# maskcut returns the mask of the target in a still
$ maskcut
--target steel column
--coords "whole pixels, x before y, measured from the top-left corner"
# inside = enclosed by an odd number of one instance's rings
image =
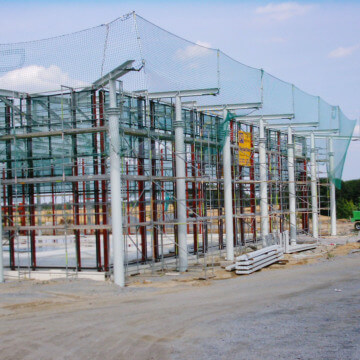
[[[175,145],[176,167],[176,187],[177,209],[178,233],[179,259],[179,271],[182,272],[186,271],[188,266],[187,249],[186,205],[185,175],[185,160],[184,129],[184,123],[182,119],[182,114],[181,97],[176,95],[175,102],[175,120],[174,124],[175,130]]]
[[[318,230],[318,202],[317,189],[316,158],[315,137],[313,133],[311,133],[310,141],[311,145],[310,163],[311,177],[311,193],[312,215],[312,229],[313,237],[317,239],[319,235]]]
[[[139,219],[140,223],[146,223],[146,207],[145,186],[145,182],[141,179],[138,183],[138,193],[139,199],[138,198],[139,213]],[[145,150],[144,148],[145,144],[143,138],[139,138],[138,151],[138,175],[141,176],[145,175]],[[139,227],[141,239],[141,256],[142,262],[146,262],[147,258],[147,245],[146,226],[141,226]],[[137,102],[138,126],[139,130],[144,128],[143,120],[143,99],[138,99]]]
[[[102,210],[102,224],[107,224],[107,195],[108,191],[107,186],[107,181],[102,179],[101,184],[101,188]],[[107,271],[109,270],[109,234],[107,229],[102,229],[103,237],[103,242],[104,264],[104,270]],[[106,165],[105,142],[105,133],[101,131],[100,136],[100,151],[101,155],[100,162],[100,168],[101,174],[106,175]],[[104,115],[105,94],[102,90],[99,93],[99,126],[105,126]]]
[[[234,260],[233,227],[232,185],[231,162],[230,134],[228,133],[226,136],[223,151],[223,158],[224,180],[224,198],[225,216],[226,238],[226,246],[227,260],[232,261]],[[223,121],[227,121],[227,111],[225,108],[223,111]],[[229,123],[225,125],[229,128]]]
[[[111,195],[112,225],[113,257],[114,283],[124,288],[125,284],[124,253],[122,207],[121,184],[121,173],[120,164],[121,160],[120,155],[120,144],[119,121],[120,110],[117,106],[116,93],[116,80],[109,80],[109,86],[110,90],[109,95],[109,107],[108,111],[109,121],[109,133],[110,171]]]
[[[79,213],[80,209],[79,204],[79,186],[78,182],[73,182],[72,185],[74,203],[73,206],[74,221],[75,225],[80,225],[80,217]],[[72,168],[73,176],[78,176],[78,162],[77,139],[77,135],[75,134],[71,136],[72,142]],[[81,271],[81,251],[80,234],[80,230],[76,229],[75,231],[74,229],[76,254],[77,268],[78,271]],[[73,90],[71,93],[71,119],[73,128],[76,128],[76,94]]]
[[[269,224],[268,201],[268,195],[267,176],[266,153],[266,142],[264,124],[262,117],[259,122],[259,163],[260,185],[260,209],[261,231],[261,236],[263,244],[266,245],[265,237],[269,234]]]
[[[94,175],[98,175],[99,171],[98,148],[98,133],[94,132],[92,136],[93,160],[93,171]],[[95,179],[94,184],[94,215],[95,225],[100,225],[99,202],[99,181]],[[98,271],[102,271],[101,243],[100,245],[100,230],[95,228],[95,234],[96,256],[96,266]],[[96,128],[98,124],[97,123],[96,98],[96,91],[91,91],[91,107],[92,127]]]
[[[334,173],[335,171],[334,162],[334,158],[333,139],[331,136],[329,139],[329,161],[330,183],[330,206],[331,228],[331,236],[336,236],[337,234],[336,213],[336,200],[335,179]]]
[[[295,176],[295,167],[294,148],[292,130],[290,126],[288,128],[288,170],[289,192],[289,201],[290,223],[290,241],[291,245],[296,245],[297,230],[296,227],[297,226],[296,221],[296,199]]]

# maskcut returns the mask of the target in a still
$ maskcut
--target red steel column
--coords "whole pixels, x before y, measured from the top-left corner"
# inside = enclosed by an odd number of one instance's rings
[[[145,187],[145,183],[143,180],[139,180],[138,183],[139,209],[139,221],[144,224],[146,221],[146,206]],[[144,139],[139,137],[138,139],[139,143],[138,148],[138,176],[145,176],[145,168],[144,159],[145,155],[144,144]],[[146,225],[140,225],[141,247],[141,261],[146,263],[147,257],[147,242]],[[137,102],[138,128],[140,129],[144,128],[144,124],[143,105],[144,100],[139,98]]]
[[[308,205],[307,198],[308,200],[307,181],[307,161],[305,158],[303,161],[304,170],[302,176],[303,186],[302,197],[303,205],[302,203],[302,208],[308,210]],[[309,232],[308,212],[307,211],[302,214],[302,227],[304,231]]]
[[[280,197],[279,205],[279,209],[280,215],[279,214],[280,222],[279,220],[280,226],[280,232],[283,232],[283,216],[281,212],[282,210],[282,203],[281,199],[282,195],[282,188],[281,181],[282,183],[281,164],[281,135],[280,130],[277,134],[277,138],[278,156],[278,179],[279,185],[278,194]]]
[[[14,226],[13,207],[13,186],[8,184],[7,189],[7,204],[8,226]],[[6,140],[6,162],[7,166],[6,171],[6,179],[12,179],[12,157],[11,144],[11,140]],[[14,245],[15,235],[15,231],[11,230],[9,233],[9,250],[10,266],[11,270],[15,270],[15,250]],[[6,105],[5,108],[5,129],[7,134],[11,134],[11,110],[10,106]]]
[[[162,221],[165,222],[165,199],[164,188],[165,184],[163,183],[161,183],[161,194],[162,212]],[[161,159],[160,163],[161,169],[161,176],[163,179],[164,173],[164,164],[163,153],[163,149],[161,149]],[[165,235],[166,232],[166,228],[165,224],[163,225],[162,226],[162,230]]]
[[[153,221],[155,224],[158,220],[157,201],[157,194],[158,190],[157,187],[157,183],[153,180],[151,185],[152,187],[152,215]],[[157,262],[159,258],[158,237],[158,225],[153,225],[153,259]],[[151,153],[152,151],[151,166],[152,176],[157,176],[156,169],[156,151],[155,140],[151,138]],[[152,101],[150,101],[150,117],[151,125],[150,123],[151,130],[155,130],[155,103]]]
[[[250,203],[251,213],[254,213],[251,224],[251,227],[253,235],[253,240],[256,241],[256,208],[255,189],[255,185],[252,181],[252,183],[250,183]],[[250,173],[250,180],[253,181],[255,180],[254,155],[253,134],[253,126],[250,127],[251,139],[251,146],[252,152],[250,162],[251,162]]]
[[[108,191],[107,186],[107,181],[102,179],[101,184],[102,211],[102,224],[107,226],[107,195]],[[103,237],[104,259],[104,267],[105,271],[109,271],[109,234],[107,228],[102,230]],[[105,142],[105,133],[101,131],[100,136],[100,145],[101,159],[100,164],[101,174],[104,175],[106,174],[106,165]],[[104,111],[105,95],[104,91],[99,91],[99,126],[105,126],[104,115]]]

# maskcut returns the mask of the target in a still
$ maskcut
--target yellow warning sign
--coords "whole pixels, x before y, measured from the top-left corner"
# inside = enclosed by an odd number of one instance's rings
[[[250,167],[251,165],[251,133],[245,132],[240,130],[239,132],[238,130],[238,140],[239,152],[238,150],[239,158],[239,165],[242,166]]]

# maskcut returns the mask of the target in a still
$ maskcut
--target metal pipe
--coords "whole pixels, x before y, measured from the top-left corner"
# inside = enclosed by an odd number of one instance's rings
[[[4,281],[4,276],[3,259],[3,239],[2,232],[3,228],[2,223],[2,207],[0,204],[0,283],[3,283]],[[2,185],[0,182],[0,203],[1,205],[2,191]]]
[[[103,224],[107,224],[107,212],[108,214],[107,205],[108,189],[108,185],[106,180],[101,180],[101,200],[102,204],[101,208],[102,222]],[[103,239],[103,246],[104,266],[104,270],[107,271],[109,270],[109,234],[107,229],[102,229]],[[106,175],[106,168],[105,143],[105,133],[101,131],[100,136],[100,151],[101,155],[100,160],[100,170],[102,175]],[[99,91],[99,123],[101,127],[105,125],[104,107],[105,109],[105,91]]]
[[[318,233],[318,210],[317,187],[316,165],[316,161],[315,137],[313,133],[311,133],[310,142],[311,152],[310,156],[310,160],[311,166],[310,165],[311,173],[311,192],[312,214],[312,230],[313,236],[314,238],[318,238],[319,234]]]
[[[261,228],[261,236],[263,245],[266,245],[266,237],[269,233],[269,225],[268,202],[268,193],[267,176],[266,153],[266,144],[264,122],[262,117],[259,122],[259,163],[260,185],[260,206]]]
[[[296,205],[296,197],[295,182],[294,151],[293,136],[291,127],[289,125],[288,130],[288,169],[289,191],[289,200],[290,222],[290,241],[291,245],[296,245]]]
[[[175,144],[176,166],[176,198],[177,209],[178,231],[179,270],[181,272],[186,271],[188,266],[187,249],[186,206],[185,177],[185,158],[184,133],[184,124],[182,120],[182,115],[181,98],[178,94],[175,98],[175,121],[174,125],[175,129]]]
[[[110,106],[108,110],[109,122],[109,135],[110,169],[111,197],[112,223],[113,256],[114,283],[121,287],[125,287],[124,256],[123,229],[122,226],[122,206],[121,187],[120,158],[120,144],[119,121],[120,110],[117,106],[116,97],[116,80],[109,80],[109,86],[110,90],[109,95],[109,104]]]
[[[330,206],[331,228],[331,236],[337,236],[336,221],[336,196],[334,171],[335,171],[334,166],[334,156],[333,143],[333,139],[331,136],[329,139],[329,156],[330,188]]]
[[[223,151],[223,160],[224,182],[224,202],[225,216],[226,238],[226,252],[228,261],[233,261],[234,259],[233,229],[233,208],[232,203],[231,164],[231,155],[230,138],[230,134],[227,134],[225,140]],[[227,115],[227,111],[228,110],[224,109],[223,114],[223,121],[226,121]],[[226,127],[230,126],[227,123]]]

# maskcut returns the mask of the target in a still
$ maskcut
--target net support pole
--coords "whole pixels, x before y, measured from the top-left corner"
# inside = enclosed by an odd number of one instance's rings
[[[2,208],[0,204],[0,284],[4,282],[4,275],[3,258],[3,245],[2,220]],[[0,180],[0,202],[1,204],[2,198],[2,185]]]
[[[329,139],[329,161],[330,183],[330,206],[331,228],[331,236],[336,236],[337,234],[336,221],[336,195],[334,177],[334,156],[333,143],[333,139],[331,136]]]
[[[112,223],[113,260],[114,283],[121,287],[125,287],[124,255],[124,248],[122,222],[122,199],[121,195],[120,150],[120,143],[119,122],[120,110],[117,106],[116,97],[116,80],[109,80],[109,108],[107,112],[109,121],[109,135],[110,171],[111,197]]]
[[[295,178],[295,164],[294,151],[293,136],[291,127],[289,125],[288,130],[288,170],[289,192],[289,201],[290,223],[290,245],[296,245],[296,231],[297,233],[296,226],[296,201]]]
[[[311,133],[310,142],[311,151],[310,156],[311,183],[311,194],[312,216],[312,229],[313,237],[317,239],[319,234],[318,229],[318,205],[317,186],[316,163],[316,154],[315,141],[315,137],[313,133]]]
[[[182,119],[182,113],[181,98],[178,94],[175,98],[175,121],[174,125],[175,129],[175,148],[176,170],[176,199],[178,223],[178,240],[179,262],[178,270],[181,272],[185,272],[188,267],[187,240],[187,229],[186,224],[187,220],[186,215],[186,196],[185,173],[185,160],[184,129],[184,123]]]
[[[261,235],[263,246],[266,246],[266,236],[269,235],[269,225],[268,202],[268,194],[267,175],[266,152],[266,143],[264,122],[262,118],[260,118],[259,123],[259,164],[260,186],[260,209],[261,231]]]
[[[225,216],[226,238],[226,257],[228,261],[234,261],[234,254],[233,231],[233,209],[232,190],[231,167],[231,155],[230,138],[230,134],[227,130],[223,151],[223,161],[224,183],[224,202]],[[226,121],[227,115],[227,111],[225,108],[223,111],[223,120]],[[226,124],[227,128],[230,124]]]

